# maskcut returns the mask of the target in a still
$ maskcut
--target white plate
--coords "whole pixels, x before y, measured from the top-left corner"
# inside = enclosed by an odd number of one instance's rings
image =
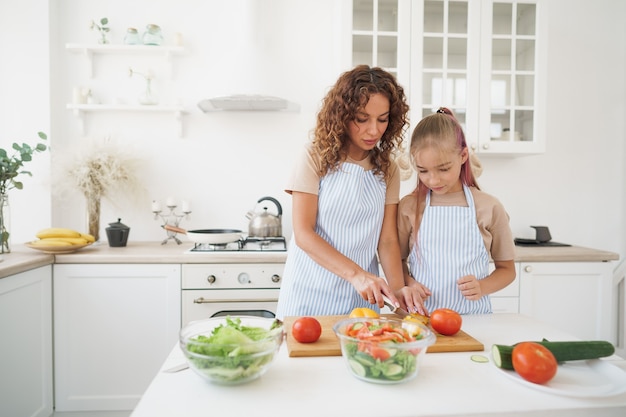
[[[536,384],[525,380],[514,371],[495,367],[499,372],[520,383],[534,389],[552,394],[582,398],[603,397],[613,396],[626,392],[626,372],[608,361],[595,359],[593,360],[569,362],[560,364],[554,378],[545,384]]]

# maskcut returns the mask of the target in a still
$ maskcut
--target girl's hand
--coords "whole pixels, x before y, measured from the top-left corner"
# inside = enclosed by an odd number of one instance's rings
[[[471,300],[479,300],[483,295],[480,284],[476,277],[473,275],[466,275],[457,280],[457,283],[459,290],[466,299]]]
[[[423,303],[431,294],[430,290],[422,284],[411,278],[408,285],[396,291],[397,296],[403,305],[400,306],[410,313],[416,312],[423,315],[428,316],[429,314]]]
[[[377,304],[380,308],[384,308],[384,297],[387,297],[395,306],[401,306],[398,300],[389,287],[385,279],[364,271],[350,281],[361,297],[371,304]]]

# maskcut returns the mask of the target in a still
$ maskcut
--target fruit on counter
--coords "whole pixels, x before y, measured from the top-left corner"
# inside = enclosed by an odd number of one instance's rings
[[[404,320],[408,321],[421,323],[425,325],[429,325],[429,317],[427,316],[422,315],[418,313],[411,313],[410,315],[405,317]]]
[[[379,314],[375,311],[372,309],[364,307],[360,308],[355,308],[350,312],[349,317],[350,318],[360,318],[364,317],[369,318],[378,318]]]
[[[86,240],[87,240],[88,243],[93,243],[95,242],[95,238],[93,235],[86,233],[81,233],[80,236],[82,238]]]
[[[443,335],[452,336],[460,331],[462,324],[462,320],[461,315],[452,309],[444,308],[438,308],[430,314],[430,323],[432,328],[437,332]]]
[[[613,355],[615,351],[615,347],[610,342],[598,340],[594,341],[551,341],[544,340],[535,342],[540,344],[549,349],[559,363],[563,362],[581,360],[596,359]],[[513,370],[512,356],[513,350],[516,345],[506,345],[494,344],[491,350],[495,365],[500,368]]]
[[[55,238],[79,238],[81,235],[81,233],[75,230],[67,228],[62,228],[55,227],[43,229],[36,233],[36,237],[40,239]]]
[[[550,381],[556,375],[558,366],[557,360],[550,350],[538,343],[532,342],[523,342],[518,344],[513,348],[512,357],[512,361],[514,369],[521,377],[530,382],[537,384],[544,384]]]
[[[39,231],[35,236],[39,239],[29,243],[38,246],[64,246],[83,245],[95,242],[95,239],[93,235],[86,233],[82,233],[72,229],[66,228],[47,228]]]
[[[52,238],[48,238],[50,239],[41,239],[30,242],[31,245],[36,246],[73,246],[73,243],[70,242],[65,240]]]
[[[301,343],[312,343],[317,341],[320,337],[322,332],[322,328],[320,322],[313,317],[300,317],[293,322],[291,331],[293,336],[295,340]]]

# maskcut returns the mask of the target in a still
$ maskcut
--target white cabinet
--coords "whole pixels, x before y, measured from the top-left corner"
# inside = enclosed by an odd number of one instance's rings
[[[519,263],[515,263],[516,275],[515,280],[510,284],[504,288],[490,295],[493,313],[519,313],[519,301],[520,293],[519,295],[520,284]],[[490,272],[492,272],[495,268],[494,264],[490,262]]]
[[[138,401],[176,342],[180,325],[180,285],[181,267],[177,264],[55,264],[54,268],[55,394],[56,411],[107,410],[132,410]]]
[[[535,263],[520,263],[520,313],[528,315],[546,322],[581,339],[596,340],[606,340],[616,344],[616,304],[612,293],[613,285],[612,270],[613,264],[609,262],[533,262]]]
[[[52,301],[51,266],[45,266],[0,279],[0,336],[3,340],[0,344],[0,416],[12,416],[49,417],[53,411],[52,310]]]
[[[353,0],[352,5],[350,47],[351,64],[378,65],[396,74],[408,94],[411,108],[411,127],[415,126],[420,119],[442,106],[451,108],[464,127],[468,144],[475,152],[485,155],[523,155],[545,152],[545,100],[547,68],[547,24],[544,11],[545,4],[540,0],[420,0],[416,1],[396,0]]]
[[[412,121],[430,114],[440,106],[451,107],[464,126],[469,147],[479,154],[520,155],[545,152],[545,104],[547,51],[546,46],[547,26],[542,1],[492,0],[461,1],[455,0],[426,0],[414,3],[413,19],[415,24],[411,46],[411,56],[416,58],[411,64],[411,90],[414,94],[411,101],[413,110]]]

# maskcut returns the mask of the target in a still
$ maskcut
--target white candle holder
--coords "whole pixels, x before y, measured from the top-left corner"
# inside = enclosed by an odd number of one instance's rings
[[[179,227],[180,222],[184,217],[187,221],[191,212],[188,207],[181,214],[176,213],[175,210],[177,206],[175,205],[166,205],[170,212],[162,214],[162,210],[158,209],[157,210],[153,209],[154,219],[157,220],[160,218],[162,222],[162,227],[169,225]],[[162,245],[166,244],[170,240],[174,240],[179,246],[182,242],[177,236],[177,232],[166,230],[167,237],[161,242]]]

